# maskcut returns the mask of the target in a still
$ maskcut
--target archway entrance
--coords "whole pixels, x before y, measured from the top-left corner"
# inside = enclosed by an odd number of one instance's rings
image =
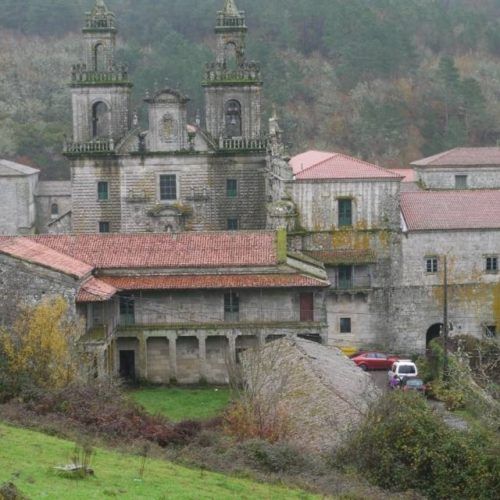
[[[428,329],[426,336],[426,347],[429,347],[430,342],[436,338],[440,338],[443,325],[442,323],[438,323],[433,325]]]

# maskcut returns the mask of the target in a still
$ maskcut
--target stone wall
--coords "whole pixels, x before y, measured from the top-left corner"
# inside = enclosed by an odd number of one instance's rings
[[[78,286],[78,282],[72,278],[60,273],[16,259],[0,253],[0,324],[9,324],[15,320],[16,308],[21,304],[35,305],[47,297],[61,296],[66,299],[70,307],[70,312],[75,314],[75,297]]]
[[[0,197],[2,210],[0,212],[0,235],[32,234],[35,230],[35,219],[36,215],[34,195],[38,178],[38,174],[27,176],[12,176],[0,177]]]
[[[441,167],[443,168],[435,167],[417,168],[418,177],[422,185],[428,189],[456,189],[455,175],[467,175],[467,189],[496,189],[500,188],[500,166],[478,166],[468,167],[458,166],[453,168]]]
[[[500,323],[500,311],[495,310],[500,302],[500,274],[485,272],[486,255],[498,255],[500,247],[500,231],[478,231],[465,231],[415,232],[402,237],[402,261],[399,278],[390,290],[390,314],[393,343],[396,347],[407,352],[422,352],[425,348],[429,328],[443,322],[443,256],[447,255],[448,265],[449,297],[449,319],[453,328],[450,335],[465,334],[480,337],[485,333],[485,325],[494,325]],[[437,273],[426,273],[426,257],[439,257]]]
[[[137,155],[120,158],[99,159],[83,158],[73,160],[72,171],[73,205],[73,230],[77,233],[97,232],[99,221],[108,221],[112,232],[158,232],[186,230],[227,230],[228,218],[237,218],[241,230],[264,229],[266,222],[265,189],[265,156],[257,154],[232,156],[204,154],[166,154],[162,155],[149,155],[143,158]],[[170,202],[160,201],[159,178],[163,174],[175,174],[177,178],[177,199]],[[109,201],[97,201],[97,184],[100,180],[109,182]],[[227,197],[226,186],[227,179],[236,179],[238,183],[238,195],[234,198]]]
[[[395,229],[399,228],[399,195],[400,185],[399,181],[337,181],[294,181],[292,188],[292,197],[297,207],[302,227],[309,231],[328,231],[338,227],[338,199],[351,198],[353,202],[353,226],[361,228],[384,228]]]

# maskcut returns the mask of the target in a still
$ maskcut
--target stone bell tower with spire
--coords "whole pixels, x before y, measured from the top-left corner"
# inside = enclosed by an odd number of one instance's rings
[[[206,112],[206,128],[213,138],[221,142],[234,140],[249,141],[259,139],[261,135],[261,89],[260,66],[254,62],[248,62],[245,57],[247,28],[245,21],[245,13],[237,9],[234,0],[225,0],[224,10],[218,12],[215,33],[217,38],[215,62],[207,64],[204,83]]]
[[[129,131],[131,119],[130,112],[130,99],[131,89],[126,66],[115,64],[115,47],[117,31],[114,14],[109,11],[103,0],[97,0],[92,10],[86,14],[86,22],[83,31],[85,51],[84,62],[73,66],[71,86],[73,113],[73,137],[74,145],[90,143],[99,143],[99,147],[103,147],[107,140],[112,145],[121,139]]]

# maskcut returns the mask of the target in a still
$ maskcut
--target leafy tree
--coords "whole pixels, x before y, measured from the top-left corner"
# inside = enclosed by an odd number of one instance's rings
[[[76,352],[76,344],[81,334],[81,328],[78,322],[71,317],[68,310],[68,303],[61,297],[43,300],[37,306],[26,306],[19,309],[17,319],[12,327],[0,330],[0,351],[4,361],[3,376],[8,378],[13,382],[14,386],[24,384],[45,389],[55,389],[65,387],[75,378],[77,373]]]

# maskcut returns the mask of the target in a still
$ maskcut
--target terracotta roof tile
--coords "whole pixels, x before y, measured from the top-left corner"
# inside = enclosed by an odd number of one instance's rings
[[[496,166],[500,166],[500,147],[481,147],[474,148],[457,148],[429,157],[413,162],[412,165],[422,167],[432,167],[436,166],[443,167],[468,166],[486,166],[491,165]]]
[[[52,269],[77,278],[81,278],[92,272],[93,268],[92,266],[41,244],[25,237],[18,237],[9,239],[0,243],[0,252],[20,259]]]
[[[331,156],[320,162],[312,165],[308,168],[300,171],[295,174],[295,179],[299,181],[304,180],[328,180],[351,179],[386,179],[399,180],[401,176],[389,170],[341,153],[331,153]]]
[[[84,283],[79,290],[76,297],[76,302],[79,303],[98,302],[107,301],[117,293],[117,289],[111,285],[101,280],[94,277],[92,277]]]
[[[403,169],[390,169],[391,171],[400,176],[403,177],[402,182],[406,183],[411,182],[417,182],[417,174],[415,170],[411,168],[407,168]]]
[[[296,175],[302,171],[307,169],[324,161],[330,158],[335,155],[335,153],[312,150],[299,154],[290,159],[290,165],[292,168],[294,174]]]
[[[465,229],[500,229],[500,190],[471,190],[467,191],[437,191],[409,192],[401,194],[401,209],[406,225],[410,231]]]
[[[221,289],[272,288],[307,287],[324,287],[329,286],[327,282],[308,276],[297,274],[249,274],[247,275],[192,275],[170,276],[152,276],[118,277],[103,276],[99,278],[116,288],[123,290],[171,290],[194,289]]]
[[[278,261],[277,254],[276,233],[267,231],[255,232],[245,232],[223,232],[201,233],[190,232],[175,234],[93,234],[71,235],[44,235],[32,237],[35,242],[84,262],[97,268],[163,268],[257,266],[277,265]]]

